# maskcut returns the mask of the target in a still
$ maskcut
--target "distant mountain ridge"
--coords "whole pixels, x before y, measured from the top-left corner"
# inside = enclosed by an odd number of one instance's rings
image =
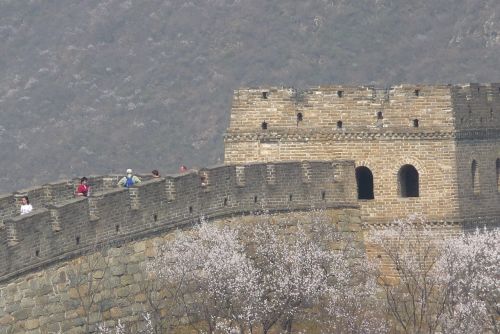
[[[271,1],[259,0],[128,1],[108,0],[29,1],[0,0],[0,192],[6,192],[61,178],[123,171],[127,167],[145,172],[157,168],[163,173],[175,171],[180,164],[203,166],[222,160],[222,135],[227,126],[233,90],[241,86],[278,85],[301,87],[331,83],[390,85],[403,82],[424,83],[500,82],[500,2],[493,0],[425,0],[421,1],[361,0]]]

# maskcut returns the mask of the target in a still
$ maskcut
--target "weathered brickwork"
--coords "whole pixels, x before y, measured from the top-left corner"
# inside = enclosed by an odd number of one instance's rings
[[[97,248],[95,252],[67,261],[63,261],[35,273],[30,273],[0,285],[0,334],[17,333],[35,334],[61,333],[72,334],[94,332],[96,324],[116,325],[119,319],[123,324],[134,325],[141,322],[143,312],[153,312],[147,300],[152,299],[159,308],[157,312],[162,315],[168,306],[161,300],[165,286],[157,287],[148,284],[148,275],[145,268],[148,261],[156,255],[159,247],[172,237],[173,232],[154,235],[145,240],[134,241],[115,247]],[[359,209],[338,208],[324,210],[322,214],[337,230],[356,242],[360,240],[361,222]],[[307,212],[297,212],[270,215],[269,219],[278,223],[284,221],[289,228],[291,223],[299,221],[311,223],[311,215]],[[261,218],[250,215],[237,216],[213,220],[213,224],[253,224]],[[192,333],[192,328],[188,328],[184,331],[178,329],[176,333]],[[93,284],[88,284],[90,278]],[[135,333],[134,327],[129,327]]]
[[[433,223],[428,222],[425,225],[426,230],[423,235],[418,233],[418,227],[415,234],[408,233],[404,235],[404,241],[414,244],[414,254],[416,259],[422,260],[421,257],[425,252],[428,247],[434,248],[439,246],[440,242],[448,238],[457,237],[461,234],[477,228],[477,222],[475,221],[469,225],[462,223],[441,223],[443,222]],[[387,253],[381,250],[380,247],[373,243],[370,239],[377,230],[393,229],[393,232],[398,231],[398,227],[395,227],[394,223],[384,223],[378,224],[365,225],[363,232],[364,250],[367,257],[373,260],[379,261],[379,269],[384,278],[385,284],[399,284],[399,274],[394,262]],[[397,238],[391,239],[387,237],[386,242],[390,242],[392,247],[399,245],[401,240]],[[429,257],[425,263],[430,266],[433,265],[433,258]],[[414,223],[418,226],[419,220],[415,219]],[[482,222],[486,224],[491,222]],[[418,234],[419,238],[415,238]]]
[[[178,227],[196,223],[201,216],[211,219],[264,210],[272,212],[303,210],[315,208],[357,208],[355,185],[354,164],[349,161],[311,161],[306,164],[299,162],[282,162],[270,164],[249,164],[237,166],[222,166],[156,179],[148,179],[132,188],[116,188],[117,176],[90,177],[90,183],[93,187],[91,197],[74,198],[73,194],[77,180],[50,184],[0,197],[0,211],[2,215],[2,224],[0,228],[0,281],[6,281],[20,275],[91,250],[96,246],[113,244],[146,237]],[[29,196],[34,208],[32,213],[20,216],[17,198],[25,194]]]
[[[318,87],[301,92],[285,88],[260,88],[235,90],[229,128],[225,136],[225,163],[234,163],[313,160],[355,160],[358,184],[362,189],[371,188],[373,196],[359,196],[363,220],[375,222],[384,222],[416,212],[423,213],[430,221],[457,221],[500,216],[499,169],[497,161],[500,157],[500,84],[481,85],[472,84],[463,86],[441,85],[401,85],[382,90],[371,87],[335,86]],[[369,186],[367,175],[370,171],[373,179],[373,187]],[[474,173],[477,186],[473,186]]]

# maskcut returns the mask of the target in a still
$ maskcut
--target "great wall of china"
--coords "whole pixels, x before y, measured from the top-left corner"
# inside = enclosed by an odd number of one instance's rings
[[[117,188],[118,176],[101,176],[89,177],[93,189],[91,197],[73,198],[77,180],[53,183],[0,197],[1,228],[0,233],[0,282],[11,278],[78,255],[98,245],[121,243],[146,237],[198,221],[201,216],[211,219],[266,210],[271,212],[282,211],[305,210],[313,208],[356,208],[354,169],[352,162],[312,162],[287,162],[271,164],[252,164],[237,166],[220,166],[157,179],[149,179],[132,188]],[[32,213],[20,216],[18,198],[27,194],[35,208]]]
[[[367,86],[328,86],[299,91],[288,88],[265,87],[238,89],[234,94],[230,124],[225,135],[225,165],[154,179],[144,175],[142,184],[127,189],[117,187],[118,175],[88,177],[93,190],[90,197],[73,197],[78,179],[57,182],[0,196],[0,333],[82,333],[83,314],[76,287],[70,277],[74,264],[98,249],[108,248],[111,260],[106,280],[110,284],[99,300],[100,318],[91,321],[137,320],[145,308],[146,298],[140,287],[142,266],[154,255],[157,247],[171,231],[197,223],[202,216],[212,221],[249,219],[254,212],[268,211],[284,217],[291,213],[302,214],[312,209],[324,209],[332,218],[332,222],[348,233],[354,232],[361,240],[370,227],[379,228],[395,219],[415,212],[422,213],[434,227],[438,238],[477,225],[497,226],[500,222],[500,84],[471,85],[405,85],[379,89]],[[28,195],[35,209],[30,214],[19,216],[19,198]]]

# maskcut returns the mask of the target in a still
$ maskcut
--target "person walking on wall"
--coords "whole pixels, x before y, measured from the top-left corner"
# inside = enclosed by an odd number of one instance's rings
[[[90,186],[86,183],[88,183],[88,179],[86,177],[82,177],[80,181],[80,184],[77,189],[75,193],[75,196],[81,196],[88,197],[90,193]]]
[[[21,202],[20,213],[22,215],[30,213],[33,209],[32,205],[30,203],[28,196],[24,196],[21,198]]]
[[[126,174],[126,176],[125,176],[119,180],[118,185],[126,188],[129,188],[137,184],[141,183],[141,179],[134,175],[132,169],[127,169]]]

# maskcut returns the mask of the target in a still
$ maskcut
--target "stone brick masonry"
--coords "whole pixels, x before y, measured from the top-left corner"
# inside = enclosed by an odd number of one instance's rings
[[[165,286],[153,285],[145,268],[148,260],[156,256],[158,248],[176,234],[167,232],[150,236],[146,239],[132,241],[115,247],[96,248],[91,252],[78,258],[59,262],[47,267],[0,284],[0,334],[20,333],[27,334],[48,334],[52,333],[79,334],[94,332],[97,324],[116,325],[119,320],[135,333],[139,331],[133,326],[141,323],[143,312],[154,314],[149,302],[151,299],[158,308],[157,314],[163,315],[168,312],[168,301],[163,298]],[[340,232],[350,233],[355,236],[360,227],[359,209],[338,208],[323,210],[330,223],[334,224]],[[310,222],[311,218],[309,213],[300,211],[289,213],[279,213],[271,216],[272,220],[291,222],[299,221]],[[251,215],[237,216],[213,220],[213,224],[253,224],[257,218]],[[193,333],[193,328],[177,327],[175,333]],[[93,284],[89,285],[90,278]]]
[[[77,256],[102,245],[118,244],[153,235],[178,227],[196,223],[201,216],[211,219],[263,210],[276,211],[306,210],[313,208],[357,208],[355,193],[354,164],[348,161],[311,161],[306,163],[296,162],[287,162],[268,164],[249,164],[237,166],[221,166],[158,179],[150,179],[132,188],[116,188],[117,176],[102,176],[90,177],[90,184],[94,187],[90,198],[74,198],[73,194],[77,181],[58,182],[0,197],[0,283],[65,259]],[[27,193],[34,207],[33,213],[19,216],[18,198]]]
[[[381,89],[365,86],[324,86],[302,91],[286,88],[251,88],[235,90],[229,128],[225,136],[225,163],[232,164],[236,163],[313,160],[355,160],[358,187],[373,194],[373,198],[359,198],[364,221],[385,222],[417,212],[423,214],[431,221],[473,221],[479,218],[484,221],[498,221],[500,212],[500,84],[470,84],[465,86],[441,85],[404,85]],[[416,188],[416,193],[405,193],[409,187]],[[371,174],[373,186],[369,184]]]
[[[73,197],[79,180],[57,182],[0,196],[0,333],[85,333],[87,324],[93,331],[97,323],[117,324],[117,320],[135,323],[148,308],[145,292],[141,284],[145,281],[143,264],[155,253],[155,245],[169,238],[169,231],[197,223],[202,216],[212,221],[233,219],[242,220],[242,215],[263,211],[282,213],[307,211],[311,209],[323,209],[331,213],[332,220],[341,231],[360,231],[359,207],[356,202],[354,165],[352,161],[309,161],[247,164],[232,166],[221,166],[155,179],[143,176],[144,182],[132,188],[117,188],[118,176],[91,176],[88,181],[92,187],[92,197]],[[96,291],[96,304],[88,306],[90,296],[84,280],[89,277],[103,284]],[[28,195],[35,209],[29,214],[19,216],[19,198]],[[94,258],[100,254],[97,250],[103,250],[108,265],[106,270]],[[91,262],[100,265],[91,270]]]

